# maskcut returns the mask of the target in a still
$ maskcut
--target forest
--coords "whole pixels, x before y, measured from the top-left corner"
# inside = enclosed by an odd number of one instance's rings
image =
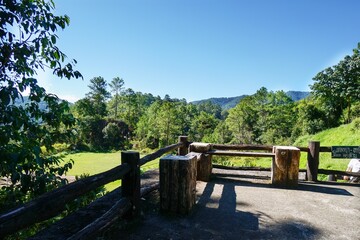
[[[73,144],[74,149],[97,151],[97,150],[126,149],[132,148],[139,149],[149,148],[154,149],[174,143],[179,135],[186,135],[193,141],[238,144],[267,144],[290,145],[300,136],[314,133],[350,122],[360,116],[359,93],[359,84],[354,81],[339,84],[339,79],[336,75],[343,67],[345,61],[350,61],[347,57],[336,66],[331,67],[321,72],[314,77],[314,83],[311,87],[312,91],[308,97],[298,101],[294,101],[283,91],[268,91],[264,86],[252,95],[243,97],[235,107],[228,109],[224,109],[219,105],[208,101],[196,103],[189,103],[184,99],[174,99],[167,95],[163,98],[125,88],[125,81],[121,78],[115,76],[109,84],[103,77],[95,77],[90,80],[89,90],[86,97],[76,102],[71,108],[71,113],[78,119],[75,138]],[[351,58],[355,59],[358,49]],[[331,85],[330,92],[325,86]],[[334,88],[339,85],[338,89]]]
[[[55,16],[51,11],[55,7],[52,2],[36,1],[1,1],[0,30],[1,45],[0,58],[0,177],[9,181],[11,185],[3,186],[0,191],[0,205],[4,207],[19,204],[66,183],[60,176],[72,168],[73,161],[64,162],[61,151],[105,151],[129,149],[156,149],[176,142],[179,135],[187,135],[191,141],[211,142],[211,143],[291,145],[298,137],[314,133],[354,121],[360,122],[360,42],[351,55],[344,57],[338,64],[328,67],[314,76],[310,96],[295,102],[283,91],[270,91],[263,87],[253,94],[245,97],[233,108],[225,109],[209,101],[196,104],[167,96],[161,97],[127,88],[124,79],[116,77],[110,80],[97,75],[90,79],[89,90],[86,96],[73,104],[63,101],[40,86],[35,73],[45,68],[51,69],[56,76],[67,79],[82,78],[82,74],[75,69],[76,60],[68,60],[65,54],[58,48],[56,31],[65,28],[69,25],[69,16]],[[13,32],[11,26],[15,26],[21,34]],[[26,91],[28,101],[24,101]]]

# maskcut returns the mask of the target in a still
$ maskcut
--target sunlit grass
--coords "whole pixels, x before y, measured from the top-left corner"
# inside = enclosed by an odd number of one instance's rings
[[[64,159],[67,160],[73,159],[74,163],[73,168],[68,171],[66,175],[69,176],[79,176],[83,174],[95,175],[95,174],[103,172],[111,169],[121,164],[121,157],[120,152],[101,153],[85,152],[80,153],[76,153],[67,155]],[[105,185],[106,191],[111,191],[121,185],[121,181],[119,180]]]
[[[111,169],[120,165],[121,163],[121,152],[119,151],[117,152],[96,153],[90,152],[86,152],[70,154],[66,155],[64,158],[65,161],[72,159],[74,162],[73,168],[68,171],[66,175],[69,176],[79,176],[85,174],[94,175]],[[159,163],[159,159],[149,162],[141,167],[142,172],[152,169],[158,168]],[[107,184],[105,187],[107,191],[111,191],[120,186],[122,181],[120,180]]]

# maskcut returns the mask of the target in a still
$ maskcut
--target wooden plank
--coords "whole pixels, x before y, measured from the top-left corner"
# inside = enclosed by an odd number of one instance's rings
[[[271,171],[271,168],[255,167],[244,167],[242,166],[238,167],[232,166],[227,166],[216,164],[212,164],[213,168],[223,169],[232,170],[250,171]],[[308,170],[304,169],[299,169],[299,172],[305,172]]]
[[[204,153],[210,150],[211,148],[211,144],[207,143],[194,142],[189,145],[189,152],[193,152]]]
[[[132,204],[130,200],[126,198],[122,198],[113,205],[107,212],[90,224],[85,227],[75,234],[67,239],[68,240],[81,240],[94,239],[94,235],[95,236],[100,232],[107,228],[113,224],[132,208]]]
[[[179,143],[173,144],[158,150],[155,152],[151,154],[147,155],[144,157],[140,159],[140,166],[144,165],[145,164],[162,156],[166,153],[170,152],[174,150],[178,149],[178,148],[183,146],[183,143],[181,142]]]
[[[325,169],[318,169],[318,173],[320,174],[324,174],[328,175],[333,174],[339,175],[348,176],[360,177],[360,173],[358,172],[351,172],[335,170]]]
[[[207,154],[216,155],[228,156],[232,156],[249,157],[273,157],[276,155],[273,153],[255,152],[245,152],[227,151],[216,150],[212,150],[205,153]]]
[[[212,144],[212,149],[221,150],[263,150],[271,152],[273,148],[273,146],[267,145],[258,145],[242,144],[238,145],[222,144]]]

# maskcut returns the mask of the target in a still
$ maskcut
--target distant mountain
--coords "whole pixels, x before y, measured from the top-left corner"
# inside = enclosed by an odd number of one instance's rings
[[[23,96],[23,99],[19,98],[16,99],[14,104],[17,106],[23,106],[23,108],[26,104],[30,102],[29,97],[27,96]],[[47,107],[47,103],[43,101],[40,101],[39,103],[39,107],[41,110],[45,110]],[[69,102],[68,101],[69,106],[71,106],[74,104]],[[61,98],[60,100],[62,100]]]
[[[309,96],[310,94],[310,92],[298,91],[289,91],[285,93],[287,94],[287,95],[292,98],[293,101],[298,101],[303,99]]]
[[[196,104],[200,104],[204,102],[208,102],[209,101],[214,104],[220,105],[222,109],[229,109],[235,107],[240,101],[242,99],[248,95],[241,95],[243,96],[232,97],[212,98],[196,101],[190,102],[192,103],[196,105]]]
[[[220,105],[223,110],[227,110],[232,108],[236,106],[240,101],[240,100],[249,95],[243,95],[235,97],[231,97],[225,98],[227,97],[217,98],[212,98],[201,100],[190,102],[196,105],[197,104],[198,104],[209,101],[213,103],[213,104],[217,104]],[[310,94],[309,92],[295,91],[289,91],[285,93],[294,101],[298,101],[305,98]]]

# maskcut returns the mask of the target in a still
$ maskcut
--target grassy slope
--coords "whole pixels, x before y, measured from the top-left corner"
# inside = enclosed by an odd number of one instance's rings
[[[360,129],[355,127],[357,121],[359,125],[360,120],[358,120],[351,123],[352,124],[342,125],[336,128],[326,130],[321,132],[314,135],[309,135],[300,137],[293,145],[300,147],[307,147],[309,141],[320,141],[321,146],[360,146]],[[248,166],[271,167],[271,158],[261,158],[233,157],[223,157],[220,159],[215,156],[213,160],[221,162],[221,164],[236,166]],[[320,153],[320,163],[319,168],[326,169],[341,170],[345,170],[350,159],[332,159],[330,153]],[[300,168],[305,169],[307,160],[307,154],[301,151]]]
[[[360,121],[359,119],[354,121],[350,124],[342,125],[336,128],[329,129],[318,133],[314,135],[309,135],[300,137],[294,144],[296,146],[307,146],[309,141],[320,141],[321,146],[360,146],[360,129],[356,125]],[[349,159],[331,159],[331,153],[320,153],[320,164],[319,168],[326,169],[342,170],[346,170]],[[302,168],[306,168],[306,154],[302,154],[300,166]]]

